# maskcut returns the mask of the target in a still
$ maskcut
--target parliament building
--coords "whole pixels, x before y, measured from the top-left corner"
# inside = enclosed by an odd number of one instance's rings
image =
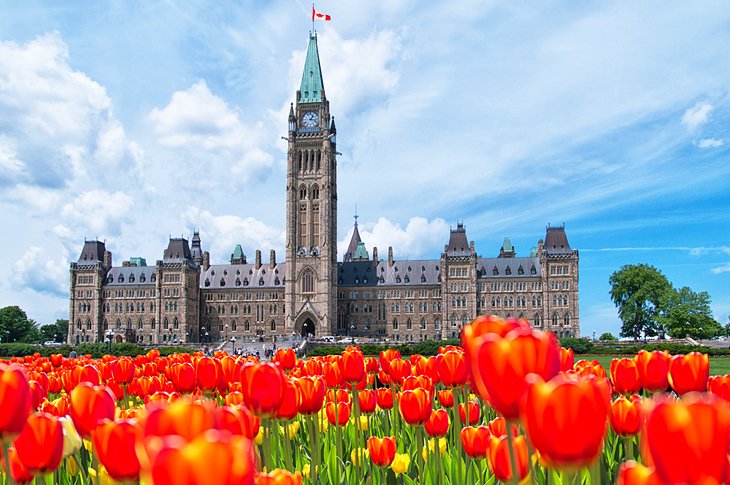
[[[310,35],[301,84],[289,113],[286,194],[286,246],[282,262],[271,249],[267,263],[257,249],[252,263],[237,244],[227,264],[212,264],[197,230],[190,240],[171,237],[161,259],[150,265],[139,256],[114,267],[111,253],[102,241],[85,241],[78,260],[70,265],[69,343],[100,342],[105,340],[137,342],[146,345],[219,341],[236,337],[236,341],[272,340],[276,337],[342,335],[407,342],[457,337],[462,326],[483,313],[528,319],[535,328],[554,332],[561,337],[580,337],[578,295],[578,251],[570,247],[564,226],[547,226],[545,235],[527,255],[519,257],[507,236],[494,257],[480,257],[461,222],[444,235],[445,245],[439,259],[400,260],[389,246],[386,258],[380,259],[377,246],[369,254],[355,222],[349,246],[341,261],[337,259],[337,190],[336,127],[325,93],[316,37]]]

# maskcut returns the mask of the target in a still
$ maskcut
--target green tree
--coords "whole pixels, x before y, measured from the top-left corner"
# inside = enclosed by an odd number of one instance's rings
[[[55,341],[61,343],[66,342],[68,333],[68,329],[69,321],[66,319],[56,319],[55,325],[57,329]]]
[[[35,341],[41,337],[34,321],[28,319],[26,314],[22,309],[17,306],[9,306],[0,309],[0,337],[2,337],[2,342],[28,342]]]
[[[613,334],[609,332],[604,332],[606,333],[601,334],[599,338],[599,341],[616,341],[617,339]]]
[[[671,285],[665,276],[658,270],[650,265],[642,264],[638,265],[625,265],[619,270],[613,273],[609,279],[611,286],[610,294],[612,300],[619,310],[619,316],[622,322],[621,336],[638,339],[642,336],[655,336],[661,333],[662,329],[657,319],[668,294],[672,289]]]
[[[688,287],[683,287],[678,290],[673,290],[666,295],[666,299],[663,305],[663,310],[659,317],[659,321],[667,330],[670,335],[678,338],[687,337],[704,339],[725,334],[725,330],[721,324],[712,318],[712,313],[710,308],[711,302],[709,294],[705,292],[694,292]]]
[[[57,327],[54,323],[40,326],[40,332],[42,336],[44,342],[49,341],[56,341]]]

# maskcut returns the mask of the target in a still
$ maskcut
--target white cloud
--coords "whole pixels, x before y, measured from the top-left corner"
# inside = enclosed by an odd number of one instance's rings
[[[134,201],[132,197],[122,192],[109,193],[103,190],[93,190],[79,194],[70,202],[64,205],[61,215],[77,226],[93,232],[87,236],[99,237],[118,234],[121,230],[121,224],[126,219],[128,211],[132,206]]]
[[[225,101],[212,93],[204,80],[200,80],[187,90],[174,92],[168,105],[161,109],[155,108],[149,115],[161,145],[181,150],[207,160],[226,170],[232,169],[244,179],[268,169],[273,164],[273,158],[258,146],[261,140],[260,131],[256,124],[247,124],[242,121],[239,113],[229,107]]]
[[[439,258],[444,246],[449,240],[449,226],[443,219],[437,218],[431,221],[422,217],[412,217],[404,229],[400,224],[392,222],[384,217],[380,217],[376,223],[372,225],[366,224],[360,225],[359,230],[362,240],[365,244],[371,258],[373,245],[378,248],[380,260],[386,258],[389,245],[393,247],[394,256],[396,259],[417,258],[435,259]],[[345,238],[338,242],[338,254],[340,259],[347,249],[352,233],[349,229]]]
[[[47,251],[37,246],[31,246],[20,259],[14,263],[11,278],[13,283],[33,290],[37,292],[51,294],[57,296],[68,296],[68,273],[69,263],[66,255],[61,256],[57,261],[47,255]]]
[[[710,138],[702,139],[697,143],[698,147],[703,149],[708,148],[715,148],[720,147],[724,145],[724,140],[720,139]]]
[[[704,124],[709,121],[710,115],[714,108],[709,102],[699,102],[694,106],[686,110],[682,117],[682,123],[692,132]]]
[[[728,272],[730,272],[730,263],[727,263],[720,266],[716,267],[711,270],[713,274],[720,274]]]
[[[283,252],[285,235],[281,230],[272,227],[252,217],[243,218],[235,215],[215,215],[208,211],[191,206],[182,216],[185,223],[191,230],[199,228],[203,248],[211,253],[211,262],[221,263],[229,261],[236,244],[241,244],[249,262],[254,260],[255,250],[261,250],[263,260],[267,261],[269,257],[269,250],[274,249],[277,253],[277,261],[285,261],[285,256]]]

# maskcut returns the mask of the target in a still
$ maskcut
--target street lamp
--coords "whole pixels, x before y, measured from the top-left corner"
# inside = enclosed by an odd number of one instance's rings
[[[235,351],[236,337],[234,336],[231,337],[232,347],[232,353],[235,354]]]
[[[111,346],[112,340],[114,333],[111,329],[107,329],[105,333],[105,342],[107,342],[108,346],[108,353],[111,353]]]
[[[205,341],[208,342],[209,340],[209,334],[206,330],[205,335]]]
[[[228,326],[229,328],[228,324],[225,324],[224,329],[224,340],[227,341],[227,336]]]
[[[201,332],[199,336],[199,343],[204,338],[202,337],[207,336],[206,328],[205,327],[201,327]]]

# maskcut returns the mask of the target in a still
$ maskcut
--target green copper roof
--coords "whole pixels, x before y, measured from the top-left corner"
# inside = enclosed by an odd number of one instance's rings
[[[511,242],[508,236],[505,236],[504,239],[502,248],[505,252],[509,252],[514,250]]]
[[[532,247],[530,251],[530,257],[537,257],[537,247]]]
[[[318,52],[316,35],[312,36],[310,35],[306,58],[303,73],[300,89],[300,103],[313,103],[322,101],[322,92],[324,88]]]
[[[237,244],[232,255],[232,259],[242,259],[244,256],[242,248],[240,244]]]
[[[365,260],[369,259],[369,257],[367,251],[363,242],[359,242],[356,249],[352,259],[355,260]]]
[[[130,258],[130,265],[133,266],[141,267],[145,267],[147,266],[146,261],[144,258],[140,257],[134,257]]]

